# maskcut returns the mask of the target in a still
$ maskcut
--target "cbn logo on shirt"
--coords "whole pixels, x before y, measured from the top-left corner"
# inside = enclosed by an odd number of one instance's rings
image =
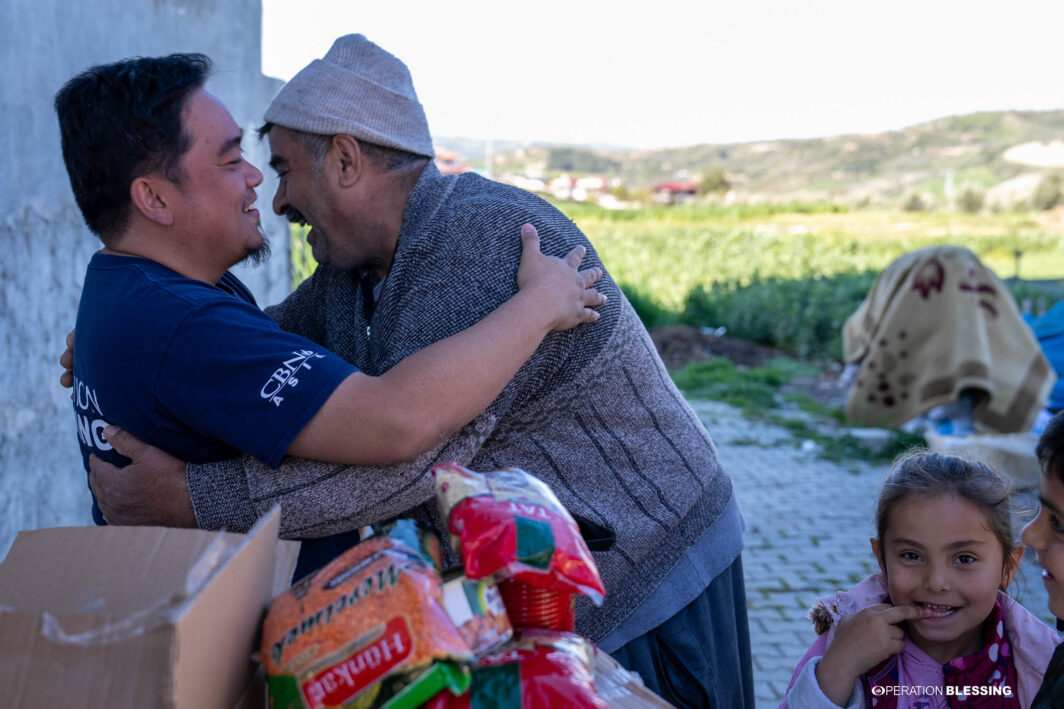
[[[272,374],[262,388],[260,394],[263,399],[279,407],[284,398],[281,394],[286,387],[295,388],[300,381],[296,375],[303,369],[311,369],[310,360],[324,358],[323,354],[318,354],[310,350],[299,350],[292,353],[293,357],[284,361],[281,367]]]

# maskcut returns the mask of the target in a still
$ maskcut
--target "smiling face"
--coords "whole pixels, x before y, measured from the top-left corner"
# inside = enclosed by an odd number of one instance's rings
[[[900,500],[891,507],[883,540],[872,540],[873,548],[887,581],[891,602],[895,605],[912,605],[931,608],[931,616],[907,623],[909,635],[918,646],[941,663],[978,651],[982,646],[984,634],[983,624],[993,607],[998,589],[1009,584],[1023,550],[1012,555],[1006,565],[1001,543],[989,526],[986,513],[976,504],[953,493],[929,496],[913,496]]]
[[[262,182],[262,173],[244,158],[241,149],[241,131],[223,104],[206,90],[199,89],[190,96],[182,115],[183,129],[191,139],[191,145],[180,161],[183,178],[174,192],[172,207],[175,215],[175,224],[189,237],[187,243],[197,250],[197,256],[224,270],[264,248],[266,241],[260,226],[259,213],[252,206],[256,199],[255,187]]]
[[[293,222],[311,226],[307,239],[317,263],[344,269],[350,269],[367,265],[371,260],[360,231],[340,206],[344,200],[350,200],[352,195],[341,195],[335,183],[336,155],[326,154],[325,165],[316,171],[312,169],[312,158],[306,147],[297,140],[295,132],[282,126],[273,126],[268,135],[271,153],[270,163],[278,175],[278,187],[273,200],[273,210]]]
[[[320,169],[315,170],[311,154],[302,139],[317,139],[274,124],[268,132],[271,155],[270,164],[278,173],[279,183],[273,202],[274,211],[294,222],[309,224],[308,242],[318,263],[345,270],[364,268],[374,270],[382,280],[390,268],[401,229],[408,196],[420,172],[390,171],[388,167],[374,162],[355,138],[345,135],[332,136],[328,141]]]
[[[1048,592],[1049,602],[1049,610],[1058,618],[1064,618],[1064,483],[1054,474],[1043,474],[1040,479],[1039,488],[1040,508],[1038,514],[1024,529],[1021,536],[1023,543],[1036,551],[1038,564],[1043,568],[1043,581]]]
[[[268,138],[271,154],[270,164],[278,175],[278,186],[273,199],[274,212],[289,219],[293,223],[312,226],[308,238],[315,260],[320,264],[330,264],[328,230],[322,221],[328,212],[322,202],[324,187],[322,169],[313,170],[312,159],[306,147],[297,140],[294,132],[282,126],[272,126],[268,134]]]

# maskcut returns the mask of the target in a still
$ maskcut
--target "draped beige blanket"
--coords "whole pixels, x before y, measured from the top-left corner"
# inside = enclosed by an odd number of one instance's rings
[[[935,407],[955,401],[962,390],[974,389],[984,393],[973,410],[973,429],[1005,433],[1028,431],[1057,378],[1003,283],[970,250],[945,245],[904,254],[880,274],[865,300],[847,321],[842,332],[845,362],[861,364],[844,408],[849,419],[869,425],[893,428]]]

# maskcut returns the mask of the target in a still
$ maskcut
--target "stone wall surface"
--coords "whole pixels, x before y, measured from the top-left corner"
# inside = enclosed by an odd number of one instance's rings
[[[62,162],[57,124],[52,106],[53,95],[66,80],[88,66],[136,55],[160,55],[175,52],[203,52],[213,59],[216,71],[206,87],[222,99],[246,133],[244,146],[250,160],[264,170],[265,182],[258,188],[260,212],[275,255],[265,267],[235,269],[263,305],[280,301],[289,291],[287,225],[268,208],[276,183],[266,167],[268,151],[254,140],[254,130],[280,82],[260,75],[261,0],[6,0],[0,4],[0,65],[6,69],[0,87],[0,400],[0,559],[19,530],[53,526],[90,524],[90,500],[76,438],[75,422],[68,391],[59,387],[57,361],[75,319],[85,266],[101,243],[86,228],[75,203]]]

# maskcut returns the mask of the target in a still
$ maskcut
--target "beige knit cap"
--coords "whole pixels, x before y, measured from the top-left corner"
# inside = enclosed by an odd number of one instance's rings
[[[424,110],[417,98],[409,71],[401,61],[360,34],[352,34],[338,38],[324,58],[313,61],[283,86],[266,111],[264,121],[294,130],[323,135],[345,134],[377,145],[399,149],[431,158],[435,156]]]

